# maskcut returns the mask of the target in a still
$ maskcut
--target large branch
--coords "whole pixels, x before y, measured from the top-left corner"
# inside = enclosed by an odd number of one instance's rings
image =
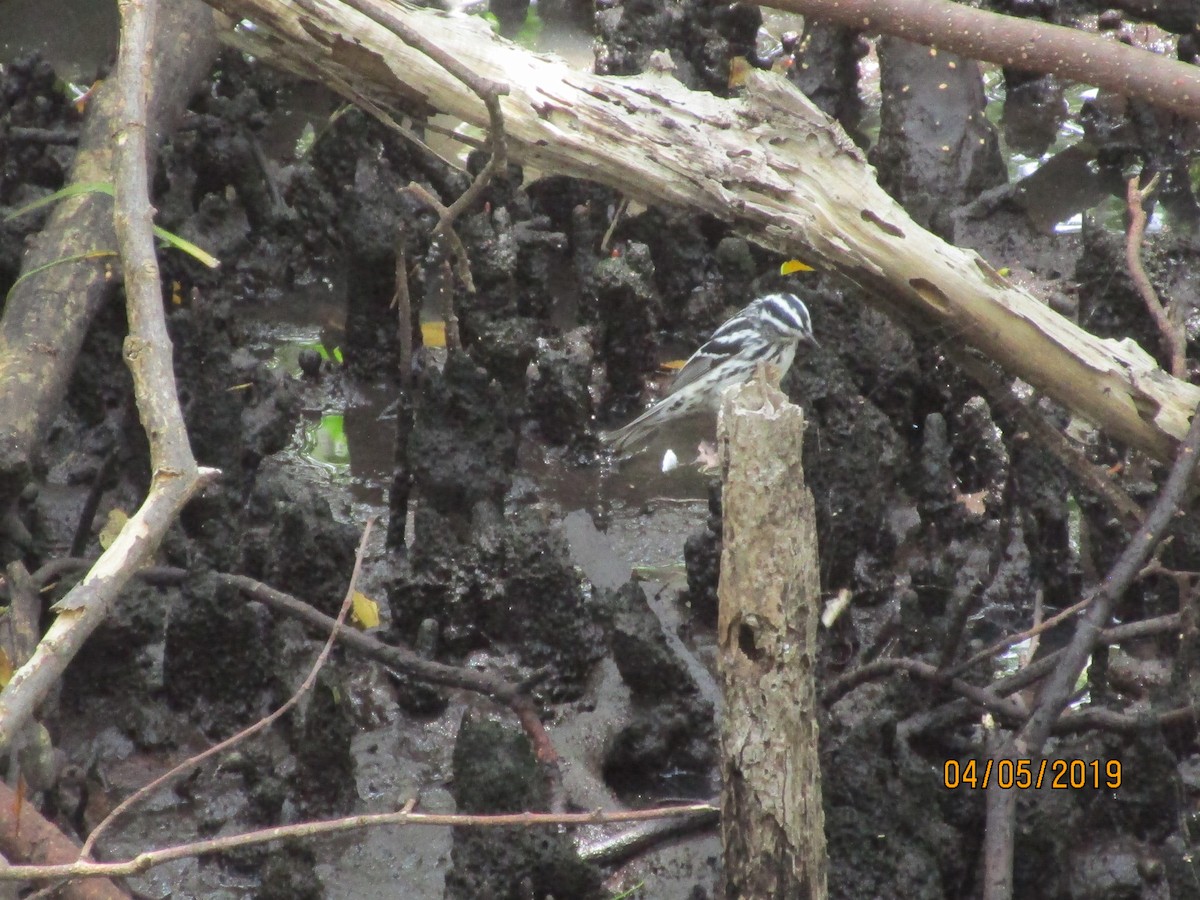
[[[27,276],[13,288],[0,317],[0,517],[9,509],[28,479],[46,429],[57,413],[92,317],[114,294],[113,263],[117,247],[112,221],[112,201],[107,194],[89,192],[60,202],[43,231],[34,239],[22,265]],[[181,113],[198,82],[208,72],[217,49],[212,13],[194,0],[166,0],[153,35],[148,57],[155,69],[147,123],[153,149]],[[114,139],[120,110],[114,82],[103,83],[89,107],[71,175],[72,183],[113,182]]]
[[[571,70],[556,59],[530,54],[470,17],[388,3],[390,11],[484,77],[509,83],[512,92],[501,99],[512,156],[541,170],[600,181],[642,201],[675,205],[723,218],[755,242],[784,254],[806,256],[862,285],[883,306],[974,346],[1018,376],[1120,439],[1167,461],[1200,399],[1200,389],[1168,376],[1136,343],[1095,338],[1004,278],[975,253],[952,246],[920,228],[876,183],[873,171],[841,131],[786,80],[768,73],[751,73],[743,96],[728,100],[690,91],[668,76],[604,77]],[[484,128],[489,121],[483,103],[454,77],[390,32],[335,0],[211,0],[236,18],[247,17],[257,23],[256,54],[385,107],[420,101]]]
[[[112,88],[120,112],[113,166],[115,174],[114,227],[124,269],[129,332],[124,347],[125,360],[131,371],[140,418],[150,446],[152,478],[147,498],[81,582],[54,606],[59,613],[28,662],[16,671],[0,694],[0,752],[12,743],[88,637],[103,620],[126,582],[153,554],[185,504],[216,471],[198,467],[192,455],[175,384],[170,341],[166,326],[152,226],[148,186],[147,99],[152,81],[151,52],[157,0],[120,0],[122,27],[117,69]]]
[[[1057,74],[1063,78],[1102,87],[1193,118],[1200,118],[1200,69],[1162,55],[1128,46],[1116,40],[1070,28],[986,11],[948,0],[749,0],[754,3],[793,12],[865,32],[881,32],[976,59],[1026,71]]]

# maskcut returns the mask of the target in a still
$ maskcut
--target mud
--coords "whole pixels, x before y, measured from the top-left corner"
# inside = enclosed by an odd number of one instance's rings
[[[484,162],[474,153],[458,172],[352,111],[325,128],[337,100],[229,55],[164,152],[154,183],[159,223],[221,256],[216,274],[171,251],[161,255],[179,388],[196,456],[224,475],[186,510],[158,561],[190,570],[184,585],[136,581],[69,670],[44,719],[73,775],[34,799],[70,833],[84,834],[112,804],[177,761],[275,708],[302,680],[322,637],[229,590],[212,572],[246,573],[334,613],[346,590],[363,519],[387,511],[387,488],[412,487],[386,542],[382,526],[369,546],[360,590],[381,604],[380,637],[530,684],[561,757],[566,800],[580,810],[715,792],[717,695],[711,667],[720,551],[720,492],[688,466],[664,476],[651,453],[617,467],[598,456],[598,432],[642,408],[662,360],[686,355],[725,316],[765,289],[801,291],[822,346],[799,360],[783,384],[809,417],[804,464],[817,509],[823,599],[846,590],[854,602],[821,636],[820,683],[885,654],[952,664],[1029,623],[1035,597],[1048,616],[1074,602],[1120,552],[1126,539],[1110,513],[945,358],[955,334],[913,334],[866,303],[854,287],[817,274],[779,277],[779,261],[711,219],[663,209],[621,210],[617,193],[585,182],[510,169],[459,224],[478,292],[470,296],[448,276],[447,249],[428,239],[436,217],[401,188],[414,180],[448,204]],[[973,67],[883,42],[883,133],[874,139],[856,100],[855,63],[869,64],[861,38],[814,28],[784,45],[796,77],[872,151],[883,182],[924,222],[1026,276],[1051,303],[1095,333],[1162,351],[1124,269],[1122,235],[1102,219],[1051,233],[1065,209],[1121,192],[1124,168],[1148,161],[1176,174],[1195,160],[1194,134],[1179,123],[1097,102],[1064,110],[1060,85],[1010,76],[1004,134],[1026,154],[1059,146],[1064,117],[1089,136],[1010,181]],[[545,810],[554,799],[513,717],[484,699],[411,681],[338,649],[308,699],[270,734],[207,765],[101,842],[110,859],[173,841],[326,815],[396,809],[412,798],[426,811]],[[983,793],[942,786],[943,764],[981,757],[989,731],[978,714],[946,712],[950,692],[897,676],[860,687],[821,712],[831,897],[949,898],[978,896]],[[718,853],[713,835],[689,838],[612,870],[582,861],[573,836],[560,830],[442,831],[402,829],[172,865],[131,882],[148,897],[603,897],[644,877],[646,898],[714,896]],[[1052,757],[1120,760],[1125,779],[1119,791],[1030,791],[1021,798],[1015,869],[1018,897],[1190,896],[1195,879],[1189,812],[1200,795],[1194,726],[1056,737]],[[120,354],[124,312],[116,301],[97,321],[20,512],[28,547],[7,530],[0,548],[32,569],[71,550],[94,556],[109,511],[134,509],[148,486],[148,458]],[[639,0],[603,4],[594,21],[600,71],[631,73],[666,45],[685,84],[728,95],[730,56],[768,65],[755,43],[758,9]],[[18,139],[16,128],[78,129],[46,63],[32,58],[6,65],[0,85],[0,206],[11,209],[61,186],[72,145]],[[1196,694],[1194,639],[1171,636],[1095,657],[1088,691],[1114,708],[1174,706]],[[1174,176],[1162,202],[1171,226],[1147,239],[1149,274],[1169,295],[1200,301],[1188,179]],[[1141,504],[1151,502],[1162,471],[1042,401],[1037,409],[1063,428]],[[1170,580],[1146,578],[1121,601],[1122,622],[1174,612],[1189,601]],[[344,413],[351,467],[315,463],[303,449],[315,421]],[[460,321],[465,353],[422,347],[420,321],[440,317],[447,292]],[[0,225],[0,291],[17,276],[22,237],[45,221],[38,213]],[[1182,516],[1161,559],[1178,570],[1200,571],[1200,529]],[[399,240],[411,272],[412,322],[390,309]],[[418,338],[411,388],[397,414],[399,328]],[[1068,202],[1036,179],[1071,169],[1086,174]],[[301,104],[321,132],[310,149],[296,151]],[[544,16],[579,20],[577,4],[562,4]],[[963,676],[984,685],[996,675],[985,665]],[[304,346],[283,362],[289,328]],[[662,438],[690,459],[683,432]]]

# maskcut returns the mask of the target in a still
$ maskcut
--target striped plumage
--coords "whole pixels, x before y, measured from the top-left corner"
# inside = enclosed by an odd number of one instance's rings
[[[627,425],[605,435],[603,439],[619,452],[639,442],[662,423],[706,408],[716,409],[723,388],[750,380],[761,363],[775,367],[781,378],[791,367],[799,342],[817,346],[807,308],[799,298],[789,292],[761,296],[718,327],[709,340],[690,357],[674,379],[664,397]]]

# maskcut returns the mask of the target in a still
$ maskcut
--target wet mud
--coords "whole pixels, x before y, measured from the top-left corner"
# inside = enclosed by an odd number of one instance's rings
[[[795,289],[809,305],[821,347],[798,360],[783,385],[808,416],[804,472],[816,499],[823,599],[848,591],[851,607],[820,634],[820,684],[885,654],[951,665],[1029,623],[1035,598],[1049,615],[1073,603],[1119,553],[1126,537],[1111,515],[947,357],[958,335],[912,333],[846,285],[819,274],[779,276],[780,262],[713,219],[663,209],[624,209],[615,191],[565,177],[529,177],[514,165],[458,224],[478,291],[469,296],[451,275],[447,248],[429,237],[437,217],[402,189],[412,180],[450,204],[484,162],[477,153],[458,172],[352,109],[328,124],[335,97],[306,95],[320,135],[301,152],[291,81],[229,54],[163,153],[154,184],[160,224],[222,257],[215,274],[174,252],[160,254],[180,392],[196,457],[223,475],[184,511],[156,562],[189,571],[183,584],[136,580],[70,668],[44,719],[73,774],[33,800],[80,837],[137,785],[279,705],[302,680],[323,637],[233,590],[213,573],[244,573],[335,614],[349,583],[361,524],[404,485],[403,522],[375,530],[359,588],[381,606],[380,638],[529,685],[560,756],[565,800],[576,810],[714,795],[719,704],[712,669],[721,522],[719,486],[689,465],[663,475],[655,452],[617,465],[600,455],[598,434],[642,408],[665,359],[685,356],[726,316],[763,290]],[[426,811],[494,812],[549,808],[555,802],[528,739],[506,709],[466,692],[423,684],[338,648],[310,696],[269,734],[209,764],[115,829],[103,852],[112,859],[165,843],[342,813],[394,810],[413,799]],[[1156,356],[1160,345],[1124,271],[1122,235],[1098,222],[1051,234],[1029,178],[1009,178],[973,65],[957,65],[953,91],[900,90],[943,83],[947,58],[883,42],[884,119],[872,153],[882,181],[928,227],[1021,270],[1056,307],[1102,337],[1131,337]],[[820,726],[832,897],[958,898],[978,895],[984,793],[943,786],[944,763],[982,757],[989,726],[944,688],[899,676],[861,686],[822,709]],[[601,897],[645,879],[642,897],[716,897],[719,851],[712,832],[659,847],[619,867],[587,862],[588,831],[395,829],[169,866],[130,882],[147,897]],[[1061,735],[1053,757],[1120,760],[1126,778],[1118,791],[1031,791],[1021,798],[1015,870],[1018,897],[1191,896],[1196,877],[1190,812],[1200,794],[1194,726]],[[96,322],[20,513],[29,545],[1,548],[32,569],[65,554],[94,556],[109,512],[134,509],[148,486],[148,459],[121,354],[124,317],[118,297]],[[731,56],[765,66],[756,7],[604,1],[595,17],[598,71],[628,75],[668,45],[685,84],[728,95]],[[6,66],[0,88],[0,207],[11,209],[62,186],[72,147],[13,137],[19,127],[77,131],[79,114],[60,97],[47,64],[33,58]],[[1127,113],[1063,111],[1055,84],[1010,79],[1011,130],[1023,114],[1050,117],[1006,141],[1034,153],[1068,114],[1087,120],[1089,191],[1118,190],[1123,165],[1157,159],[1164,133],[1195,152],[1184,126]],[[1154,637],[1097,663],[1088,689],[1117,707],[1175,706],[1196,693],[1195,655]],[[866,142],[853,72],[867,49],[858,36],[814,27],[786,45],[798,63],[788,72]],[[1153,498],[1161,470],[1047,404],[1036,405],[1143,505]],[[1182,226],[1147,241],[1147,269],[1174,296],[1196,295],[1196,238]],[[303,449],[317,419],[344,412],[352,464],[315,464]],[[1122,621],[1179,611],[1182,597],[1169,579],[1143,579],[1120,604]],[[0,225],[0,290],[17,277],[23,235],[44,223],[41,212]],[[1200,571],[1200,529],[1182,517],[1161,560],[1180,571]],[[465,351],[426,346],[422,323],[441,316],[449,291]],[[398,244],[410,269],[411,321],[392,308]],[[399,329],[417,342],[411,370],[400,372]],[[305,336],[288,363],[280,349],[291,326]],[[1190,191],[1175,183],[1171,201],[1186,222]],[[935,128],[928,123],[930,96],[952,108]],[[690,461],[692,433],[663,437]],[[986,663],[962,677],[983,686],[996,676]],[[568,3],[546,17],[581,17]]]

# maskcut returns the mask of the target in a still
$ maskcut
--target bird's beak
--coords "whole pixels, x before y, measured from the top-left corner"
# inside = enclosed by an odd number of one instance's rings
[[[820,344],[814,336],[810,334],[806,337],[805,342],[815,349],[819,349],[821,346]]]

